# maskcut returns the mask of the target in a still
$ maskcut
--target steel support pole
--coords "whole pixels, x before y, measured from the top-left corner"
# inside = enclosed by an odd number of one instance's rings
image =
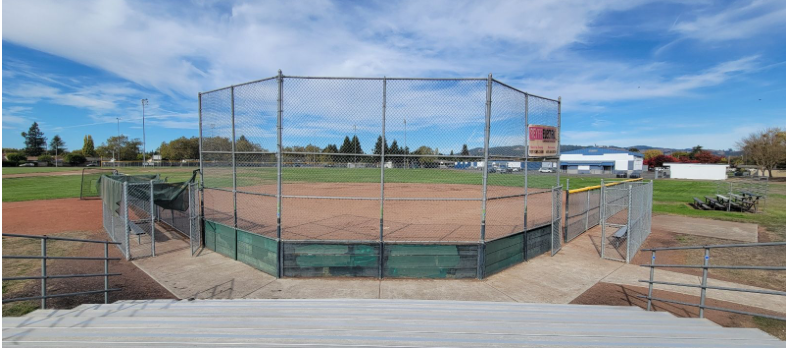
[[[113,211],[107,206],[107,202],[102,196],[102,204],[104,207],[104,213],[106,214],[108,210],[108,212],[110,216],[111,230],[111,234],[112,240],[116,242],[119,240],[117,237],[114,215],[114,211]],[[104,192],[106,184],[104,184],[108,182],[107,180],[102,180],[102,192]]]
[[[150,212],[150,226],[151,244],[151,248],[152,256],[155,256],[155,214],[154,191],[154,182],[152,179],[150,182],[149,196]]]
[[[560,137],[561,139],[561,109],[562,101],[561,97],[558,97],[558,103],[557,126],[558,131],[557,134],[557,166],[556,170],[557,178],[557,185],[560,186],[560,169],[561,171],[560,158],[561,151],[560,147],[561,143]]]
[[[590,198],[590,191],[586,191],[586,197],[585,216],[585,225],[584,230],[583,232],[588,230],[589,226],[589,222]]]
[[[204,161],[203,144],[203,137],[202,114],[202,93],[198,93],[199,121],[199,164],[200,180],[199,184],[198,191],[200,202],[200,209],[198,221],[199,226],[200,240],[200,247],[204,244],[204,239],[202,235],[204,220],[204,172],[203,165]]]
[[[108,291],[106,291],[110,288],[108,287],[109,261],[108,243],[104,243],[104,275],[105,273],[104,280],[104,303],[108,305]]]
[[[631,239],[632,234],[631,227],[631,216],[632,200],[631,202],[632,196],[632,185],[628,185],[628,197],[627,208],[626,237],[626,258],[624,262],[629,263],[630,259]]]
[[[601,226],[602,233],[601,231],[601,258],[604,259],[605,255],[606,228],[606,212],[605,189],[606,187],[602,178],[601,180],[600,204],[599,206],[600,212],[599,223]]]
[[[652,266],[655,264],[656,256],[656,251],[652,251],[650,267],[650,273],[648,295],[647,310],[650,311],[652,310],[652,298],[653,286],[655,267]]]
[[[568,234],[569,206],[569,190],[570,186],[569,179],[566,179],[565,201],[565,225],[563,229],[564,231],[564,242],[568,242]]]
[[[704,319],[704,309],[706,297],[708,269],[709,261],[709,253],[710,249],[705,247],[704,257],[702,282],[700,303],[699,312],[699,317]]]
[[[550,225],[551,229],[550,234],[550,252],[553,257],[554,255],[554,249],[555,217],[555,198],[554,200],[555,192],[555,187],[552,187],[551,192],[550,190],[551,196],[551,201],[550,199],[551,207],[551,216],[550,220],[551,224]]]
[[[131,259],[130,250],[130,228],[128,214],[128,186],[127,182],[123,182],[123,205],[124,223],[124,227],[126,254],[126,259],[129,260]]]
[[[480,237],[478,255],[478,269],[477,274],[479,279],[483,278],[484,252],[486,216],[487,192],[487,187],[489,167],[489,143],[490,135],[492,84],[492,74],[490,73],[487,79],[487,87],[485,113],[484,149],[484,168],[482,180],[482,195],[481,218],[481,222]]]
[[[379,250],[378,254],[379,260],[379,268],[378,277],[383,278],[384,262],[384,202],[385,196],[384,192],[385,180],[385,149],[387,144],[386,133],[386,118],[387,96],[387,78],[383,76],[382,124],[382,140],[380,162],[380,215],[379,238]]]
[[[232,172],[232,183],[233,205],[233,227],[237,229],[238,214],[237,213],[237,187],[236,164],[236,148],[235,115],[235,107],[234,90],[234,86],[230,88],[231,96],[231,134],[232,138],[231,145],[231,152],[232,160],[231,158]],[[235,249],[237,252],[237,238],[235,238],[236,242]]]
[[[283,274],[283,251],[281,239],[282,237],[281,225],[282,207],[282,121],[283,83],[283,75],[281,70],[278,70],[278,77],[277,120],[277,240],[278,258],[277,277],[281,277]]]
[[[527,94],[525,94],[525,143],[524,176],[524,188],[525,192],[524,199],[524,230],[526,235],[528,227],[527,220],[528,198],[529,193],[528,186],[528,171],[529,149],[529,107],[529,99]],[[527,238],[525,234],[525,249],[526,249],[526,244]]]
[[[47,239],[45,235],[41,240],[41,253],[42,257],[41,262],[41,273],[42,277],[41,282],[41,309],[46,309],[47,284],[47,267],[46,263],[47,259]]]

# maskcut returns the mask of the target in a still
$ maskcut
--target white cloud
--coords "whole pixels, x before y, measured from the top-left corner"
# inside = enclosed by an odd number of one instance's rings
[[[708,14],[704,11],[700,13],[694,18],[690,20],[676,22],[671,30],[689,38],[704,41],[724,41],[750,38],[769,29],[778,28],[784,29],[785,5],[783,1],[758,0],[741,5],[739,3],[716,13]]]
[[[721,63],[700,72],[675,76],[667,76],[652,71],[652,64],[640,66],[628,66],[621,64],[597,62],[595,69],[586,67],[595,63],[580,64],[560,75],[549,78],[530,79],[526,78],[515,82],[519,85],[528,86],[527,90],[535,90],[548,95],[570,96],[567,111],[591,103],[624,101],[690,95],[700,88],[718,85],[728,80],[737,74],[749,72],[757,68],[757,56],[748,56],[742,58]]]
[[[291,74],[373,76],[390,75],[419,76],[442,72],[454,74],[477,74],[479,70],[513,69],[523,62],[538,59],[567,46],[582,41],[596,17],[608,11],[621,10],[637,6],[641,1],[537,1],[525,3],[514,1],[489,2],[419,1],[367,4],[371,9],[353,3],[322,1],[296,2],[237,2],[229,4],[231,11],[224,11],[213,3],[197,3],[195,8],[182,9],[179,5],[96,0],[92,1],[7,1],[4,12],[15,14],[4,18],[4,39],[105,70],[146,87],[151,87],[164,92],[193,96],[197,91],[273,75],[278,67]]]
[[[273,75],[279,68],[290,75],[352,76],[482,76],[491,71],[499,79],[533,93],[550,97],[565,96],[564,113],[568,120],[576,110],[595,115],[588,125],[601,128],[614,121],[604,114],[615,102],[696,95],[704,88],[721,85],[770,61],[753,52],[731,58],[728,54],[705,66],[684,66],[683,62],[653,61],[652,56],[640,59],[612,58],[588,54],[575,48],[592,47],[594,40],[605,39],[614,32],[598,22],[654,0],[567,1],[452,1],[448,0],[380,2],[311,1],[163,2],[131,2],[122,0],[38,1],[6,0],[2,39],[108,72],[130,83],[100,84],[41,73],[18,61],[4,62],[3,76],[6,80],[23,77],[26,82],[5,86],[4,101],[22,103],[46,102],[86,109],[91,119],[83,124],[66,124],[58,129],[116,122],[115,116],[136,127],[141,121],[139,114],[139,97],[151,98],[149,113],[152,126],[175,129],[196,129],[195,111],[196,92]],[[718,3],[686,3],[681,8],[690,8],[669,28],[648,21],[632,29],[670,36],[710,46],[724,40],[752,38],[779,23],[783,26],[784,6],[777,2],[755,1],[718,10]],[[451,116],[456,123],[471,120],[477,115],[462,107],[463,97],[457,94],[435,119],[433,114],[407,111],[410,134],[433,127]],[[327,112],[288,131],[306,133],[345,132],[349,124],[335,124]],[[594,140],[593,132],[564,132],[565,139]],[[333,110],[354,113],[364,122],[365,109]],[[330,110],[325,101],[301,108]],[[388,131],[400,138],[401,127],[394,123]],[[249,130],[263,138],[272,134],[266,130]],[[477,133],[459,134],[459,138],[477,139]],[[150,89],[165,94],[167,98],[155,98]],[[391,116],[396,115],[397,105],[389,105]]]

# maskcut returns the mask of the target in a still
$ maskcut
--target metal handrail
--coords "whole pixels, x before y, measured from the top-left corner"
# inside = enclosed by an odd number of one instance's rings
[[[120,245],[121,243],[108,241],[81,239],[59,237],[23,235],[15,234],[2,234],[3,237],[10,237],[34,239],[41,239],[41,256],[2,255],[3,259],[41,259],[41,276],[4,277],[1,281],[29,280],[41,279],[41,296],[3,299],[2,303],[41,299],[41,309],[46,309],[46,299],[53,298],[102,293],[104,294],[104,303],[109,303],[108,298],[109,292],[119,291],[122,289],[116,288],[110,289],[108,279],[111,276],[118,276],[122,274],[118,273],[109,273],[109,260],[120,260],[120,258],[110,258],[108,248],[109,244]],[[55,240],[88,243],[95,243],[104,244],[104,257],[65,257],[47,256],[47,240]],[[64,260],[85,260],[104,261],[104,273],[88,274],[52,275],[47,275],[47,266],[46,261],[51,259]],[[47,293],[47,279],[83,278],[86,277],[104,277],[104,289],[51,295]]]
[[[657,248],[641,249],[645,251],[651,251],[651,263],[639,266],[650,268],[650,280],[638,280],[649,284],[647,296],[637,295],[637,297],[647,299],[647,311],[652,310],[652,302],[656,301],[690,306],[699,308],[699,317],[704,319],[704,310],[706,309],[781,320],[786,318],[769,315],[705,305],[707,289],[716,290],[754,293],[768,295],[786,296],[785,292],[779,291],[713,286],[707,285],[708,269],[728,269],[782,271],[787,269],[783,266],[716,266],[709,265],[710,255],[710,249],[749,247],[786,246],[786,242],[770,242],[768,243],[733,244]],[[701,288],[700,303],[698,304],[653,297],[653,284]],[[688,250],[699,250],[704,249],[704,265],[680,265],[656,264],[656,251]],[[654,280],[656,268],[698,268],[703,270],[701,285],[659,281]]]

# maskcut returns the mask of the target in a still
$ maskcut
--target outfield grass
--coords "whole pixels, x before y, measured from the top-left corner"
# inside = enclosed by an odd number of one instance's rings
[[[2,167],[2,175],[11,174],[39,173],[61,172],[74,171],[82,171],[83,167]]]

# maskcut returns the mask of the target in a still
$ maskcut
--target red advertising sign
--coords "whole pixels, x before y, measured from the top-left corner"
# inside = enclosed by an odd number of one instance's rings
[[[529,125],[529,149],[528,153],[529,157],[553,157],[558,155],[558,132],[557,127],[537,125]]]

